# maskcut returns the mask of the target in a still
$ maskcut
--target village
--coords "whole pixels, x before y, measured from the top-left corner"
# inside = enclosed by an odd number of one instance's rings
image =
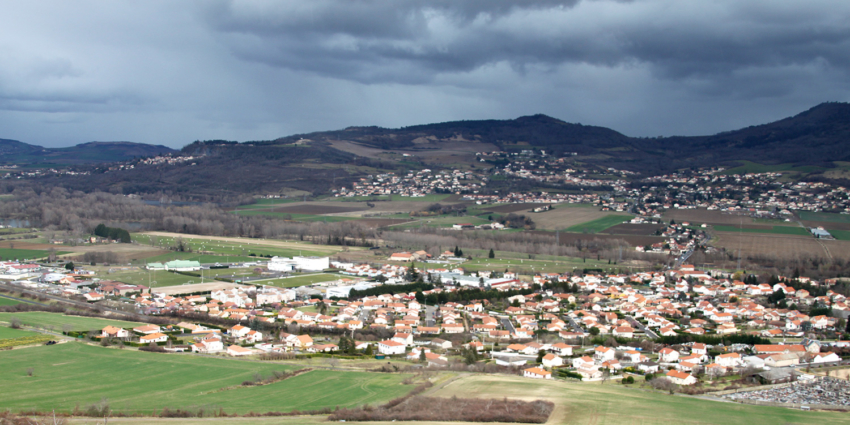
[[[304,288],[288,288],[243,284],[199,294],[168,294],[143,286],[93,278],[85,269],[55,269],[35,263],[3,262],[5,289],[16,287],[85,301],[92,305],[126,303],[141,317],[182,319],[175,323],[142,325],[131,329],[108,326],[86,335],[93,340],[127,343],[168,352],[186,352],[237,357],[316,354],[377,356],[432,368],[444,368],[454,364],[489,363],[531,379],[623,380],[624,384],[639,378],[660,387],[662,381],[680,387],[709,385],[728,376],[751,376],[754,384],[774,384],[812,378],[802,368],[842,365],[850,350],[845,330],[850,304],[844,296],[829,289],[838,279],[816,281],[803,277],[778,277],[775,283],[755,282],[753,276],[698,270],[690,264],[666,271],[625,274],[542,273],[527,277],[500,271],[466,273],[461,258],[447,250],[438,261],[456,263],[451,268],[432,267],[427,252],[395,252],[382,267],[330,261],[326,258],[272,258],[264,266],[273,270],[312,267],[338,273],[341,279]],[[148,266],[156,269],[199,270],[200,263],[183,261]]]

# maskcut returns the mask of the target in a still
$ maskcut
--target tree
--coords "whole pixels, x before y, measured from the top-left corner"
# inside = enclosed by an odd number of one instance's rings
[[[67,262],[64,267],[68,270],[70,271],[74,271],[74,267],[75,267],[73,262]]]
[[[421,362],[425,362],[426,360],[426,354],[424,348],[420,350],[419,359]]]
[[[488,258],[493,259],[495,258],[495,253],[493,249],[491,248],[488,255]]]
[[[594,336],[595,336],[599,335],[600,331],[599,328],[595,327],[592,327],[589,331],[590,334]]]
[[[543,358],[546,354],[546,351],[542,349],[538,351],[538,354],[536,362],[538,363],[542,363],[543,359]]]
[[[421,304],[424,304],[425,300],[425,297],[422,291],[416,291],[415,296],[416,301]]]

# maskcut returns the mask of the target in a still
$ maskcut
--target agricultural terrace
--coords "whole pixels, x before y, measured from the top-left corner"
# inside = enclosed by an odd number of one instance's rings
[[[38,328],[51,329],[61,332],[65,325],[70,325],[72,331],[81,331],[100,330],[109,325],[124,328],[132,328],[142,325],[144,323],[123,321],[99,318],[65,315],[60,313],[38,312],[18,312],[16,313],[0,313],[0,322],[9,323],[13,317],[17,318],[25,325]]]
[[[0,400],[0,409],[20,410],[24,409],[70,411],[78,404],[84,409],[88,405],[107,399],[113,411],[128,413],[150,414],[165,407],[189,409],[202,406],[215,409],[222,408],[229,413],[237,413],[302,410],[380,404],[412,390],[414,386],[400,383],[410,375],[381,373],[316,370],[267,385],[247,387],[238,386],[244,381],[251,380],[256,373],[268,378],[275,371],[290,371],[301,367],[275,363],[247,361],[222,358],[156,354],[127,349],[121,350],[75,343],[64,344],[1,352],[0,357],[4,372],[0,377],[0,388],[18,388],[13,392],[6,392]],[[26,371],[30,367],[34,368],[33,376],[27,376]]]
[[[158,246],[166,248],[176,246],[178,238],[182,238],[183,243],[199,254],[213,254],[222,256],[249,257],[253,254],[257,256],[278,256],[289,257],[301,255],[306,256],[329,256],[341,251],[342,247],[337,246],[317,245],[307,242],[229,237],[219,237],[196,235],[187,235],[165,232],[148,232],[144,233],[133,234],[134,241],[143,244]],[[349,247],[352,251],[358,248]],[[220,261],[224,257],[218,257]]]
[[[635,216],[629,215],[618,215],[609,215],[590,221],[574,225],[567,228],[566,231],[580,233],[598,233],[614,226],[630,221]]]
[[[747,425],[758,423],[772,424],[779,423],[843,424],[848,420],[845,412],[809,412],[777,407],[765,407],[714,401],[659,392],[630,389],[613,382],[602,385],[598,382],[590,383],[568,382],[557,380],[533,380],[519,377],[484,375],[468,375],[455,380],[427,395],[446,397],[456,396],[460,397],[511,398],[529,401],[537,399],[549,400],[555,403],[555,409],[547,424],[646,424],[669,423]]]

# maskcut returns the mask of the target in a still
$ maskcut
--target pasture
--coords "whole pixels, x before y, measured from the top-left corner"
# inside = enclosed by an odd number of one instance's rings
[[[633,215],[609,215],[589,221],[571,226],[566,229],[567,232],[586,233],[598,233],[611,227],[619,225],[632,219]]]
[[[409,375],[316,370],[268,385],[220,390],[236,386],[258,374],[266,378],[274,371],[294,370],[296,366],[265,362],[253,362],[223,358],[147,353],[134,350],[111,349],[77,343],[0,352],[0,361],[4,366],[4,373],[0,377],[0,388],[17,388],[0,399],[0,409],[22,410],[29,409],[63,412],[71,411],[78,403],[82,409],[105,398],[114,412],[150,414],[165,407],[191,409],[203,406],[214,409],[222,408],[229,413],[237,413],[303,410],[377,404],[402,395],[415,386],[400,384]],[[34,367],[34,375],[30,378],[25,372],[28,367]]]
[[[8,306],[20,304],[23,302],[16,300],[4,297],[5,296],[0,295],[0,306]]]
[[[716,247],[724,248],[728,251],[737,253],[740,247],[743,256],[752,255],[761,255],[774,256],[778,258],[795,258],[799,256],[809,257],[815,255],[825,257],[829,255],[841,258],[850,258],[850,241],[820,241],[810,236],[779,235],[773,234],[726,232],[719,232],[711,242]]]
[[[45,250],[23,249],[0,248],[0,260],[28,260],[48,257],[48,252]],[[57,252],[57,255],[65,254],[68,252]],[[20,243],[16,244],[20,246]],[[6,246],[8,246],[7,242]]]
[[[146,286],[154,288],[180,285],[196,283],[201,283],[201,277],[189,276],[162,270],[157,271],[149,270],[124,270],[111,273],[102,276],[108,279],[130,284],[134,284]],[[214,278],[207,276],[205,280],[213,281]]]
[[[846,424],[847,414],[842,412],[808,412],[777,407],[765,407],[713,401],[658,392],[630,389],[610,381],[603,385],[599,382],[590,383],[568,382],[557,380],[534,380],[511,376],[469,375],[455,380],[427,395],[443,397],[459,397],[514,398],[528,401],[538,399],[553,401],[556,406],[547,424],[646,424],[669,423],[745,425],[764,423],[768,424],[783,423]]]
[[[60,333],[65,325],[69,325],[72,331],[81,331],[100,330],[106,326],[110,325],[123,328],[131,328],[142,325],[143,323],[88,317],[64,315],[59,313],[39,312],[19,312],[15,313],[0,313],[0,322],[9,323],[13,316],[18,318],[22,324],[37,328],[52,329]]]
[[[0,326],[0,340],[9,339],[20,338],[32,336],[41,335],[41,334],[34,332],[17,329],[9,328],[11,327]]]

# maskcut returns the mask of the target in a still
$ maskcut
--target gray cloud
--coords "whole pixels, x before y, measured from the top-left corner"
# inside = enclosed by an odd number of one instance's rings
[[[542,112],[568,121],[607,126],[631,135],[706,134],[782,118],[828,100],[848,101],[850,58],[850,3],[830,1],[778,2],[772,0],[693,2],[674,0],[595,1],[391,0],[230,1],[222,0],[123,2],[4,1],[0,28],[0,136],[49,146],[97,140],[127,140],[179,146],[196,139],[223,138],[242,140],[269,139],[289,134],[357,125],[400,126],[459,119],[509,118]]]

